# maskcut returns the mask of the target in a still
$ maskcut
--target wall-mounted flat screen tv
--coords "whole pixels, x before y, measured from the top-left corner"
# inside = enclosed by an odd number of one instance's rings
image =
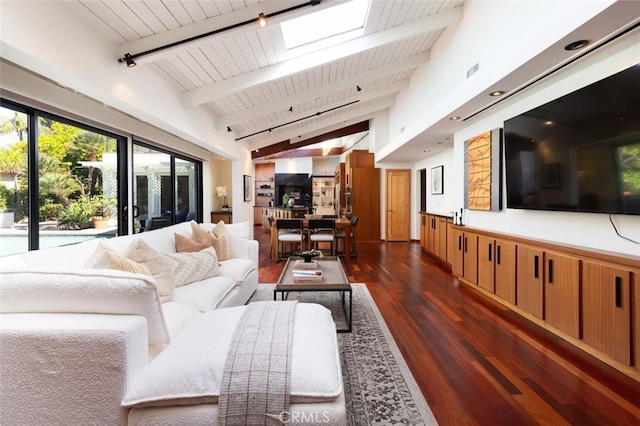
[[[640,214],[640,63],[630,68],[505,121],[504,129],[506,182],[507,208],[625,214]]]

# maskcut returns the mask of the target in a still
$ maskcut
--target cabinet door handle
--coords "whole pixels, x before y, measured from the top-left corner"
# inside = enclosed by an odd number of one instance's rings
[[[496,246],[497,254],[496,258],[497,264],[500,264],[500,259],[501,257],[500,252],[501,246],[498,245]]]
[[[536,255],[534,257],[534,278],[539,278],[539,257],[540,256]]]
[[[621,308],[622,306],[622,278],[620,277],[615,277],[615,303],[617,308]]]
[[[458,240],[458,250],[461,251],[462,249],[462,236],[459,235]]]
[[[492,243],[489,243],[488,246],[488,261],[491,262],[492,260]]]
[[[553,283],[553,260],[551,259],[550,258],[548,262],[549,274],[549,283]]]

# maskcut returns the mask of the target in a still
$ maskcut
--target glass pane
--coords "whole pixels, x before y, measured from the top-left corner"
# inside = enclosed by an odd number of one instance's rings
[[[28,188],[27,155],[28,134],[27,129],[28,118],[26,114],[2,107],[0,107],[0,256],[24,252],[28,250],[27,226],[28,222]]]
[[[134,186],[133,191],[133,197],[135,201],[134,212],[137,216],[134,220],[134,228],[136,233],[148,230],[160,228],[171,224],[171,218],[172,204],[171,200],[172,186],[170,182],[170,155],[150,148],[134,144],[133,149]]]
[[[196,168],[196,164],[190,161],[181,159],[176,159],[175,163],[177,184],[176,209],[176,223],[193,220],[196,219]]]
[[[113,138],[88,130],[51,119],[40,118],[38,122],[39,208],[39,249],[74,243],[89,239],[116,236],[118,222],[117,187],[117,141]]]

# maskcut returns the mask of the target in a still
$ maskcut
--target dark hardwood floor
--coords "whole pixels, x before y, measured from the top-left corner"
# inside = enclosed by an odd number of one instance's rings
[[[640,383],[626,376],[464,285],[457,282],[448,271],[422,252],[418,242],[357,243],[358,260],[344,267],[350,281],[366,283],[438,422],[443,425],[475,424],[480,425],[530,425],[537,424],[560,425],[640,425]],[[260,264],[259,279],[261,283],[276,283],[284,263],[273,263],[269,256],[269,233],[260,226],[255,226],[255,237],[260,243]]]

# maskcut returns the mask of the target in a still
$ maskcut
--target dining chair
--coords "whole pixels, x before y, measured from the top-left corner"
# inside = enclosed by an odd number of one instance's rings
[[[335,219],[309,219],[308,223],[309,237],[308,235],[310,248],[318,249],[321,243],[330,243],[331,256],[335,256],[336,249],[335,238]]]
[[[295,245],[299,245],[300,250],[302,250],[304,245],[303,220],[299,219],[276,219],[276,226],[278,242],[277,247],[278,253],[278,260],[285,259],[287,255],[293,255]],[[285,247],[288,243],[290,246],[290,251],[285,253]]]
[[[350,256],[357,258],[357,254],[355,240],[354,231],[359,219],[358,216],[352,216],[350,222],[350,226],[348,238],[350,239],[351,251]],[[336,232],[336,244],[338,251],[340,246],[339,242],[347,237],[345,230],[341,230]],[[347,254],[343,252],[339,252],[339,256],[346,256]],[[347,245],[343,243],[343,248]]]

